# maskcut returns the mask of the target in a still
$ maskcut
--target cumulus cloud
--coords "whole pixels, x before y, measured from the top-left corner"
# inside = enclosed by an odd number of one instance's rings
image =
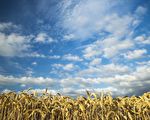
[[[129,49],[133,47],[134,46],[134,42],[133,42],[129,40],[120,40],[116,37],[108,37],[110,36],[106,37],[105,39],[101,40],[101,39],[96,41],[96,42],[90,44],[84,48],[83,52],[83,56],[87,59],[102,55],[103,57],[107,58],[111,58],[119,54],[119,53]]]
[[[96,33],[107,32],[116,36],[121,37],[132,34],[132,28],[135,28],[137,24],[135,24],[135,21],[137,21],[137,17],[133,16],[129,15],[131,14],[126,14],[120,15],[118,11],[120,11],[112,9],[116,6],[122,5],[118,0],[113,2],[112,2],[109,0],[102,1],[96,0],[82,0],[79,2],[73,3],[73,1],[71,5],[71,1],[65,2],[66,4],[69,3],[67,7],[64,5],[65,12],[63,11],[64,20],[63,21],[63,27],[68,31],[69,35],[65,36],[68,40],[73,38],[74,40],[90,38]],[[145,11],[144,7],[138,7],[135,13],[136,14],[144,13]],[[70,8],[69,6],[75,6]]]
[[[57,86],[58,83],[54,80],[56,79],[49,78],[39,77],[20,77],[8,76],[0,75],[0,85],[6,86],[19,84],[22,85],[22,84],[27,85],[31,87],[35,85],[40,86],[46,86],[44,87],[48,86],[50,87],[54,86]]]
[[[101,58],[94,58],[90,63],[89,65],[91,66],[95,66],[100,64],[102,60]]]
[[[52,66],[56,68],[59,68],[64,66],[61,64],[53,64]]]
[[[49,59],[58,59],[62,57],[58,55],[54,55],[52,56],[48,56]]]
[[[17,31],[20,27],[18,25],[14,25],[14,24],[10,22],[8,23],[0,23],[0,32],[1,30],[0,35],[0,56],[9,57],[23,57],[27,56],[29,57],[38,56],[37,53],[32,52],[32,47],[33,47],[31,43],[32,43],[32,39],[34,38],[34,35],[22,35],[20,31],[20,33],[16,33]],[[7,32],[5,31],[6,29],[7,31]]]
[[[149,46],[150,42],[150,37],[145,35],[140,35],[142,36],[138,36],[134,39],[136,43],[137,42],[139,44],[148,44]]]
[[[32,62],[32,65],[36,66],[37,64],[37,62]]]
[[[43,54],[40,54],[35,51],[32,51],[32,49],[34,46],[32,45],[33,41],[35,42],[46,43],[50,43],[56,41],[53,39],[45,33],[39,33],[36,37],[33,35],[23,35],[19,33],[13,33],[13,31],[12,31],[8,34],[6,34],[4,30],[10,29],[9,30],[14,27],[14,31],[15,30],[19,28],[18,26],[11,23],[0,23],[0,31],[3,31],[1,32],[0,33],[0,56],[9,57],[32,57],[49,58],[49,57]],[[33,39],[34,37],[34,41]]]
[[[66,90],[68,94],[75,94],[73,95],[83,94],[87,90],[93,91],[93,90],[99,93],[100,92],[103,90],[105,91],[106,90],[112,92],[112,93],[114,96],[121,95],[139,95],[143,93],[143,92],[147,92],[149,91],[150,79],[150,67],[146,66],[138,66],[135,71],[133,71],[129,73],[120,74],[116,74],[113,76],[106,76],[90,78],[78,77],[62,79],[60,83],[62,87]],[[94,87],[93,89],[93,86],[103,86],[103,84],[106,84],[108,86],[100,88]],[[82,92],[80,91],[81,89],[82,91]],[[76,89],[75,91],[73,90]],[[79,88],[76,88],[77,87]]]
[[[95,81],[89,78],[90,79],[86,79],[82,77],[77,77],[73,78],[66,78],[61,80],[60,83],[60,84],[63,88],[67,88],[71,86],[73,89],[75,86],[81,88],[79,87],[84,88],[91,87],[94,82]]]
[[[19,56],[24,57],[28,57],[41,58],[47,58],[49,57],[43,54],[41,54],[37,52],[35,52],[27,53],[29,52],[25,53],[22,55]]]
[[[5,23],[0,23],[0,31],[2,31],[12,29],[18,29],[19,27],[11,22],[3,22]]]
[[[109,58],[113,57],[122,51],[123,53],[123,50],[126,50],[132,47],[134,46],[132,45],[134,45],[132,41],[126,40],[120,41],[116,39],[105,39],[103,42],[103,46],[104,44],[103,49],[104,53],[104,57]]]
[[[105,23],[105,27],[103,29],[106,31],[111,33],[115,36],[122,37],[128,34],[131,34],[132,28],[130,27],[134,27],[133,25],[133,21],[136,19],[132,17],[134,16],[127,15],[121,16],[119,16],[119,15],[115,13],[116,14],[113,14],[109,16],[108,16],[104,19]]]
[[[8,93],[12,91],[8,89],[4,89],[4,90],[0,92],[4,93]]]
[[[112,64],[100,65],[95,66],[97,67],[90,66],[86,69],[79,71],[78,75],[84,77],[91,77],[93,78],[103,76],[111,76],[117,74],[119,74],[128,73],[130,70],[128,66],[116,64],[110,63]]]
[[[86,96],[86,91],[90,91],[88,92],[100,95],[100,92],[105,92],[103,93],[112,92],[112,95],[114,95],[114,93],[121,93],[119,92],[118,91],[116,88],[111,87],[107,87],[105,88],[98,88],[94,89],[88,88],[82,88],[75,90],[71,88],[66,88],[61,90],[63,91],[60,91],[61,93],[65,95],[69,95],[75,97],[78,95],[79,97],[79,95]]]
[[[35,42],[46,43],[50,43],[54,42],[54,39],[46,34],[47,33],[42,33],[42,32],[38,34],[35,39],[37,41]]]
[[[79,57],[80,56],[69,54],[65,54],[67,55],[64,55],[62,59],[64,60],[73,61],[82,61],[84,60]]]
[[[25,36],[14,33],[9,34],[9,35],[2,33],[0,33],[0,55],[3,56],[11,56],[9,57],[15,56],[19,56],[23,55],[23,53],[28,51],[31,47],[31,45],[29,43],[31,39],[31,36]]]
[[[121,90],[125,89],[123,90],[127,92],[124,93],[128,95],[137,94],[135,95],[142,94],[143,92],[147,92],[149,91],[149,87],[148,87],[150,84],[150,77],[149,75],[150,71],[150,67],[148,66],[139,66],[141,67],[137,67],[135,72],[133,72],[130,74],[129,74],[131,79],[128,78],[124,79],[124,83],[123,81],[119,83],[120,85],[119,84],[118,89],[123,89]],[[117,87],[116,83],[116,81],[114,85],[115,86]],[[130,90],[132,91],[129,91]]]
[[[74,68],[74,64],[68,64],[64,66],[63,65],[63,69],[68,71],[72,71]]]
[[[91,78],[78,77],[68,78],[61,79],[59,84],[60,84],[61,88],[56,91],[64,95],[76,96],[79,95],[84,95],[86,94],[86,90],[90,90],[89,91],[98,93],[98,94],[103,91],[106,92],[111,92],[113,96],[118,96],[123,95],[121,96],[128,95],[139,95],[143,93],[143,92],[147,92],[149,91],[150,79],[150,69],[147,65],[137,66],[135,70],[131,72],[122,74],[116,74],[113,76],[106,76]],[[103,86],[103,84],[108,85],[105,87],[101,87],[103,88],[98,87],[94,87],[95,85],[99,86]]]
[[[124,72],[124,69],[120,67],[116,68],[119,72],[123,72],[123,74],[121,74],[117,73],[112,76],[111,75],[105,76],[100,76],[92,78],[88,77],[87,78],[83,77],[73,77],[63,78],[58,81],[54,79],[50,78],[36,77],[22,77],[6,76],[0,75],[0,84],[4,86],[6,86],[20,84],[20,87],[24,86],[24,87],[28,86],[33,86],[48,87],[50,93],[60,93],[63,95],[77,96],[78,95],[84,95],[86,94],[86,90],[88,90],[92,92],[96,92],[98,93],[102,91],[107,91],[112,92],[113,97],[114,96],[123,95],[121,96],[128,95],[139,95],[143,93],[143,92],[147,92],[149,91],[150,79],[150,67],[146,65],[140,65],[142,66],[137,66],[135,70],[128,72]],[[107,65],[109,66],[104,66],[106,69],[107,72],[112,66],[115,70],[115,67],[112,65]],[[40,89],[36,89],[34,90],[40,93],[41,93],[46,90]],[[54,90],[53,87],[56,88],[58,87],[59,85],[59,88]],[[63,65],[59,65],[57,66],[61,66]],[[105,83],[105,87],[103,86]]]
[[[136,9],[135,13],[139,15],[142,15],[146,13],[147,10],[148,9],[142,6],[140,6]]]
[[[148,86],[150,85],[149,78],[150,80],[149,72],[150,72],[148,67],[144,66],[146,67],[139,68],[141,67],[137,67],[136,71],[129,74],[117,75],[110,77],[106,77],[88,78],[82,78],[76,77],[78,78],[62,79],[61,82],[62,87],[63,85],[64,91],[61,92],[64,93],[62,92],[66,93],[68,95],[72,95],[76,96],[77,95],[81,95],[85,94],[86,89],[87,90],[97,92],[105,91],[113,92],[111,93],[115,96],[122,95],[122,96],[127,95],[139,95],[143,93],[143,92],[147,92],[149,91],[149,87]],[[107,84],[107,87],[101,88],[93,88],[94,85],[103,86],[103,84]],[[77,90],[74,90],[76,86],[80,87],[75,89]],[[142,77],[139,77],[140,76]],[[142,92],[139,92],[140,91]]]
[[[12,31],[14,30],[10,31],[11,32],[6,34],[5,31],[0,32],[0,56],[7,57],[33,57],[42,58],[46,58],[48,57],[43,54],[40,54],[35,51],[32,51],[32,49],[34,46],[32,45],[33,39],[34,38],[36,37],[33,35],[23,35],[20,33],[16,33]],[[7,30],[7,29],[11,30],[11,28],[15,28],[13,29],[16,30],[20,27],[11,23],[0,23],[0,29],[3,30]],[[48,35],[43,33],[42,35],[42,33],[40,34],[39,35],[37,39],[40,42],[44,42],[45,38],[47,41],[47,42],[51,42],[53,41]]]
[[[144,56],[147,52],[147,50],[145,49],[136,49],[138,50],[130,51],[126,54],[124,54],[124,57],[127,59],[131,59],[129,60],[134,59],[138,59],[144,57]]]
[[[63,39],[64,37],[64,40],[69,41],[70,41],[74,40],[75,36],[74,34],[67,34],[69,35],[64,35]]]
[[[66,64],[55,64],[51,65],[55,68],[60,69],[67,71],[72,71],[76,69],[77,67],[77,65],[70,63]]]
[[[83,53],[83,55],[85,59],[90,59],[94,57],[98,56],[102,54],[102,51],[100,50],[100,46],[99,46],[95,44],[92,44],[88,46],[82,51]]]
[[[98,2],[98,0],[91,1],[89,0],[87,1],[82,1],[77,4],[73,9],[69,9],[69,11],[67,11],[67,13],[64,18],[64,27],[68,29],[76,35],[74,36],[79,36],[80,38],[89,37],[89,33],[91,35],[93,31],[96,31],[98,29],[96,25],[95,25],[101,16],[100,13],[105,10],[105,9],[106,8],[101,6],[106,6],[104,2]]]
[[[33,69],[30,67],[28,67],[25,72],[26,76],[32,76],[34,73]]]
[[[138,65],[145,65],[150,66],[150,60],[146,61],[144,61],[138,62],[140,61],[136,62]]]

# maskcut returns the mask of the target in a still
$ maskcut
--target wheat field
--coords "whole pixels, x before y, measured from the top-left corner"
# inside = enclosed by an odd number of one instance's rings
[[[0,120],[150,120],[150,92],[145,93],[141,96],[121,97],[112,98],[110,94],[105,94],[101,93],[100,95],[95,94],[87,91],[87,97],[80,96],[76,98],[72,98],[67,96],[61,96],[60,94],[54,95],[52,95],[46,92],[41,95],[37,93],[30,94],[26,92],[14,93],[16,92],[2,93],[0,95]]]

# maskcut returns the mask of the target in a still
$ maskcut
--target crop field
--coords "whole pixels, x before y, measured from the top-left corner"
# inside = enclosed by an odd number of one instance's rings
[[[14,93],[16,92],[2,93],[0,95],[0,120],[150,120],[150,92],[146,93],[145,92],[142,96],[120,97],[113,98],[110,94],[105,94],[105,95],[101,93],[100,95],[94,94],[87,91],[87,97],[84,97],[80,96],[76,98],[72,98],[67,96],[61,96],[60,94],[54,95],[49,94],[45,92],[41,96],[36,93],[30,94],[26,92]]]

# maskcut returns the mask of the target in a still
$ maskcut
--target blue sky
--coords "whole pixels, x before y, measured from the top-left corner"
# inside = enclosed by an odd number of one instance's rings
[[[30,88],[39,92],[43,92],[46,87],[48,91],[54,94],[58,92],[64,95],[76,96],[85,94],[85,90],[88,90],[92,92],[111,91],[113,95],[139,95],[150,90],[150,35],[150,8],[149,10],[150,0],[134,0],[130,1],[126,0],[77,0],[44,0],[40,1],[34,0],[15,0],[11,1],[7,0],[1,0],[0,9],[0,92],[6,92],[11,90],[18,91]]]

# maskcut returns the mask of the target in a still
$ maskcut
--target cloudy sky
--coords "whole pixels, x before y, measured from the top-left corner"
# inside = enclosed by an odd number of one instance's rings
[[[86,90],[98,92],[103,91],[111,91],[113,95],[140,95],[150,90],[150,21],[150,0],[90,0],[12,0],[14,1],[6,0],[0,0],[0,92],[6,92],[10,90],[18,91],[30,88],[39,92],[42,92],[46,87],[52,93],[54,94],[58,92],[65,95],[75,96],[76,95],[83,95]]]

